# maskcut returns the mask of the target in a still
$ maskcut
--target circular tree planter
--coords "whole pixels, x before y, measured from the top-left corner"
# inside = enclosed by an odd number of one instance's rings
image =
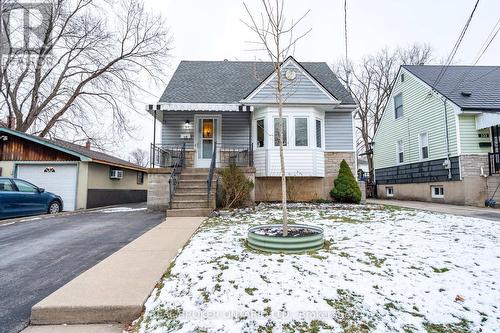
[[[324,238],[323,229],[319,227],[301,224],[292,224],[288,225],[288,233],[287,237],[282,237],[282,230],[283,226],[280,224],[270,224],[253,227],[248,230],[248,235],[247,242],[248,246],[254,249],[267,252],[277,252],[294,253],[312,251],[318,250],[322,248],[324,244]]]

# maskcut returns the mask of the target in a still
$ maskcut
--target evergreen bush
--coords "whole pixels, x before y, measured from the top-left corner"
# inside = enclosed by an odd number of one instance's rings
[[[331,197],[336,201],[343,203],[359,203],[361,200],[361,191],[354,176],[353,175],[349,166],[345,160],[341,161],[338,177],[334,180],[334,188],[330,192]]]

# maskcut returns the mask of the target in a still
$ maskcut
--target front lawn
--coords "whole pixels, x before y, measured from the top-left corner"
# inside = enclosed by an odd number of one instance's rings
[[[500,332],[500,223],[478,219],[374,206],[324,205],[290,205],[290,221],[324,227],[327,244],[323,250],[307,254],[288,255],[260,253],[245,247],[246,230],[253,225],[277,222],[281,212],[276,205],[259,206],[255,211],[241,212],[228,216],[208,219],[180,254],[171,268],[147,302],[144,316],[136,323],[136,330],[143,332],[317,332],[325,331],[350,332]]]

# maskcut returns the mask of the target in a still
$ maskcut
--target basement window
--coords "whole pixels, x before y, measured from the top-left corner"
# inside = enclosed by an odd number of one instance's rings
[[[431,194],[432,198],[444,198],[444,188],[442,185],[438,185],[436,186],[431,186]]]
[[[386,196],[389,197],[393,197],[394,195],[394,188],[392,186],[384,188],[386,189]]]

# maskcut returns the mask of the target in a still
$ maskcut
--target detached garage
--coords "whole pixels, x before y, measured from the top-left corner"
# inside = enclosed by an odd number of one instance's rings
[[[50,140],[4,128],[0,128],[0,176],[13,177],[23,179],[37,186],[61,196],[64,202],[64,209],[69,211],[77,209],[92,208],[111,205],[146,201],[147,191],[147,178],[146,169],[126,161],[97,151],[91,150],[89,146],[82,146],[59,140]]]

